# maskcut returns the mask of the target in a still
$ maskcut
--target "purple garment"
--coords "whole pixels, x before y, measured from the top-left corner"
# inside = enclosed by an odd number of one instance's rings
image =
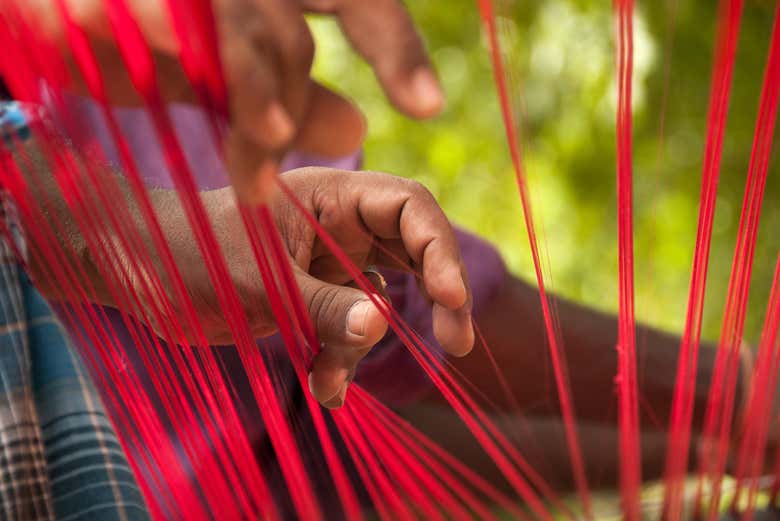
[[[229,185],[229,180],[214,142],[207,117],[202,110],[190,104],[174,103],[169,105],[169,113],[179,140],[198,188],[202,190],[218,189]],[[155,188],[174,189],[174,184],[149,116],[144,110],[133,108],[115,108],[114,113],[140,172],[147,186]],[[107,157],[118,169],[121,164],[118,152],[110,136],[107,124],[98,105],[82,97],[70,97],[69,101],[74,113],[78,114],[85,128],[97,138]],[[307,166],[319,166],[350,170],[356,169],[360,163],[360,150],[341,158],[324,158],[298,152],[291,153],[281,162],[281,172]]]

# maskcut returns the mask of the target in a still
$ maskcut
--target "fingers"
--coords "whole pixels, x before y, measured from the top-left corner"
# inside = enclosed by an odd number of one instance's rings
[[[280,99],[281,84],[274,69],[273,57],[254,48],[252,41],[237,36],[225,44],[225,59],[231,95],[231,122],[235,129],[242,133],[258,147],[271,151],[286,146],[295,134],[295,123]]]
[[[428,191],[424,189],[415,192],[404,206],[399,219],[399,227],[402,240],[412,260],[418,265],[422,266],[423,284],[425,290],[433,301],[433,324],[434,334],[441,345],[447,352],[456,356],[465,356],[473,347],[474,335],[471,317],[471,296],[466,274],[460,256],[460,250],[449,222]]]
[[[227,170],[237,195],[241,201],[252,206],[258,205],[270,200],[276,188],[276,184],[274,180],[278,170],[277,163],[274,157],[269,155],[265,150],[259,148],[243,134],[238,131],[231,130],[226,145]]]
[[[399,0],[374,0],[370,2],[363,0],[303,0],[304,8],[319,12],[333,13],[337,16],[343,31],[354,47],[372,66],[390,101],[400,110],[410,116],[418,118],[432,117],[440,112],[444,103],[444,96],[420,38],[409,15]]]
[[[274,184],[272,180],[276,173],[274,151],[283,148],[293,136],[295,129],[292,119],[278,99],[279,84],[271,56],[254,47],[251,40],[244,34],[231,34],[223,40],[222,53],[224,57],[226,76],[230,91],[231,126],[226,148],[229,173],[237,194],[245,203],[260,204],[270,197]],[[226,29],[222,32],[229,32],[233,25],[225,20]],[[233,12],[230,16],[239,16]]]
[[[309,71],[313,55],[313,42],[303,17],[290,4],[276,0],[253,0],[253,2],[230,2],[225,4],[221,13],[221,50],[230,94],[231,128],[227,146],[228,165],[232,181],[240,198],[251,205],[267,202],[275,186],[276,164],[292,143],[308,105],[311,86]]]
[[[306,274],[301,274],[298,278],[304,300],[307,305],[319,337],[323,344],[323,350],[315,357],[309,379],[310,390],[315,398],[326,407],[333,408],[342,406],[348,385],[354,373],[357,364],[384,335],[387,329],[387,322],[365,293],[353,288],[325,283]]]
[[[434,334],[444,349],[451,354],[462,357],[472,349],[474,336],[471,320],[471,297],[466,274],[461,261],[459,247],[450,223],[428,190],[418,183],[381,174],[365,172],[350,175],[348,181],[353,193],[357,193],[358,201],[356,205],[362,221],[371,232],[383,239],[400,239],[413,263],[422,267],[423,288],[433,301]]]

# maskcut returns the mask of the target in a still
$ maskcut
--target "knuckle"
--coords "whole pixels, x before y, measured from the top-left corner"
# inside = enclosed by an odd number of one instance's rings
[[[433,195],[428,188],[419,182],[414,180],[406,180],[407,182],[406,188],[411,196],[420,199],[424,201],[436,201]]]
[[[329,334],[337,330],[338,322],[338,289],[332,286],[324,285],[314,290],[310,300],[309,309],[311,315],[319,332]]]
[[[328,230],[333,230],[342,225],[348,220],[350,214],[343,209],[349,207],[349,183],[346,182],[348,178],[342,174],[334,173],[332,181],[318,185],[313,197],[315,202],[316,214],[321,225]]]
[[[399,187],[399,191],[406,194],[411,195],[418,189],[417,186],[419,183],[411,179],[399,177],[395,178],[396,182]]]

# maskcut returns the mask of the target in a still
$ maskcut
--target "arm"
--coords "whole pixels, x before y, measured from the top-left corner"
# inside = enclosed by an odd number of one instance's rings
[[[351,252],[363,251],[354,261],[364,270],[372,263],[381,263],[381,253],[374,250],[376,239],[383,240],[424,270],[424,286],[434,302],[433,316],[437,338],[450,353],[462,355],[469,351],[473,340],[470,317],[470,299],[455,238],[448,221],[429,192],[416,183],[383,174],[314,169],[303,169],[285,174],[285,182],[341,246]],[[383,336],[388,325],[363,292],[346,285],[349,279],[295,208],[281,196],[272,201],[271,208],[292,261],[298,283],[318,333],[326,347],[314,362],[311,384],[315,396],[329,406],[340,406],[349,379],[357,364]],[[231,188],[200,193],[232,278],[256,338],[270,335],[276,327]],[[210,342],[217,345],[232,343],[232,336],[176,192],[155,189],[150,194],[158,219]],[[79,223],[53,177],[46,161],[31,147],[30,156],[35,168],[24,171],[32,202],[42,206],[59,242],[71,263],[81,263],[98,294],[95,300],[104,305],[115,305],[99,264]],[[114,212],[122,199],[145,242],[150,243],[140,213],[124,179],[105,168],[98,173],[102,182],[116,185],[120,194],[109,209],[102,208],[98,225],[109,232],[108,211]],[[48,284],[45,266],[33,264],[32,269],[48,298],[63,298],[59,284]],[[93,188],[87,182],[81,183],[87,198],[98,202]],[[138,275],[127,277],[132,286],[144,278]],[[33,222],[27,223],[29,236],[34,236]],[[121,251],[119,255],[128,257],[136,253]],[[135,287],[137,294],[144,295],[142,287]],[[157,274],[165,273],[158,263]],[[32,240],[31,248],[41,246]],[[129,269],[130,263],[118,260]],[[165,277],[159,278],[167,289]]]
[[[478,343],[471,355],[463,359],[451,359],[452,364],[501,409],[490,416],[547,480],[555,487],[572,487],[570,467],[566,440],[563,436],[558,401],[552,372],[538,292],[535,287],[507,273],[495,297],[487,307],[475,310],[475,320],[507,383],[515,402],[508,404],[505,392],[483,347]],[[568,362],[571,392],[576,410],[579,438],[592,486],[612,486],[618,482],[618,462],[617,396],[615,387],[617,324],[616,317],[553,295],[560,319],[563,348]],[[661,476],[666,456],[667,430],[673,398],[680,343],[679,336],[637,324],[637,353],[642,435],[642,475],[652,478]],[[459,420],[435,390],[419,403],[405,409],[402,414],[468,464],[503,486],[505,482],[491,461],[487,461]],[[716,353],[715,345],[702,344],[699,355],[694,396],[693,436],[701,430]],[[750,363],[743,356],[737,399],[740,404],[746,375],[750,370]]]
[[[87,178],[84,161],[70,146],[63,142],[53,143],[63,158],[67,154],[75,170],[80,193],[86,204],[69,205],[55,176],[54,159],[46,156],[38,145],[37,139],[28,139],[21,150],[17,149],[11,156],[16,168],[8,171],[21,175],[23,191],[31,205],[33,214],[39,211],[66,261],[72,266],[79,263],[95,291],[94,300],[98,303],[110,305],[112,300],[111,293],[98,265],[98,260],[88,246],[88,241],[79,223],[79,216],[94,221],[93,231],[99,230],[111,237],[115,236],[115,231],[108,216],[108,211],[116,212],[119,208],[131,216],[132,226],[139,230],[147,245],[151,247],[140,211],[127,180],[108,165],[93,166],[92,171],[103,190],[110,190],[109,199],[113,206],[108,209],[102,202],[91,179]],[[65,298],[61,284],[51,279],[51,272],[45,267],[46,259],[42,245],[35,240],[28,240],[28,247],[31,251],[30,269],[37,286],[47,298],[61,300]],[[180,213],[177,195],[169,190],[153,190],[148,193],[157,215],[173,215]],[[26,228],[26,235],[32,239],[39,230],[32,229],[36,221],[22,221]],[[90,206],[99,214],[85,217],[83,210]],[[119,240],[109,239],[119,248]],[[123,256],[129,253],[122,251]]]
[[[558,410],[556,397],[542,399],[554,391],[551,371],[528,369],[550,364],[538,293],[533,287],[509,274],[493,305],[478,316],[477,323],[499,362],[509,375],[523,370],[523,379],[510,378],[514,393],[522,405],[541,415],[555,414]],[[559,313],[563,346],[568,363],[572,394],[579,419],[601,422],[613,422],[616,417],[616,393],[614,384],[617,362],[617,317],[559,297],[553,297]],[[680,345],[680,337],[639,324],[636,331],[637,345],[638,376],[643,403],[640,408],[643,425],[665,428],[670,412]],[[695,395],[696,421],[701,421],[714,365],[715,349],[710,345],[701,345]],[[495,379],[487,378],[488,362],[481,359],[468,367],[458,362],[460,369],[468,372],[478,382],[490,385]],[[499,392],[493,383],[492,393]]]

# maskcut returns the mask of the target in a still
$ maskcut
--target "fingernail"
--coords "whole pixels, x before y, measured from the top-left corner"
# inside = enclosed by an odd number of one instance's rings
[[[350,333],[359,336],[365,336],[366,321],[369,313],[373,307],[373,303],[369,300],[363,300],[354,304],[349,310],[347,316],[347,328]]]
[[[414,74],[412,81],[412,88],[419,108],[427,113],[432,115],[438,112],[442,107],[444,100],[444,96],[437,80],[433,73],[426,67],[420,67]]]
[[[295,125],[285,109],[277,102],[272,102],[268,107],[265,118],[266,120],[266,128],[263,130],[268,139],[275,145],[281,145],[287,143],[293,138],[295,131]]]
[[[308,385],[310,393],[310,394],[314,395],[313,386],[313,377],[312,373],[309,373],[308,376]]]

